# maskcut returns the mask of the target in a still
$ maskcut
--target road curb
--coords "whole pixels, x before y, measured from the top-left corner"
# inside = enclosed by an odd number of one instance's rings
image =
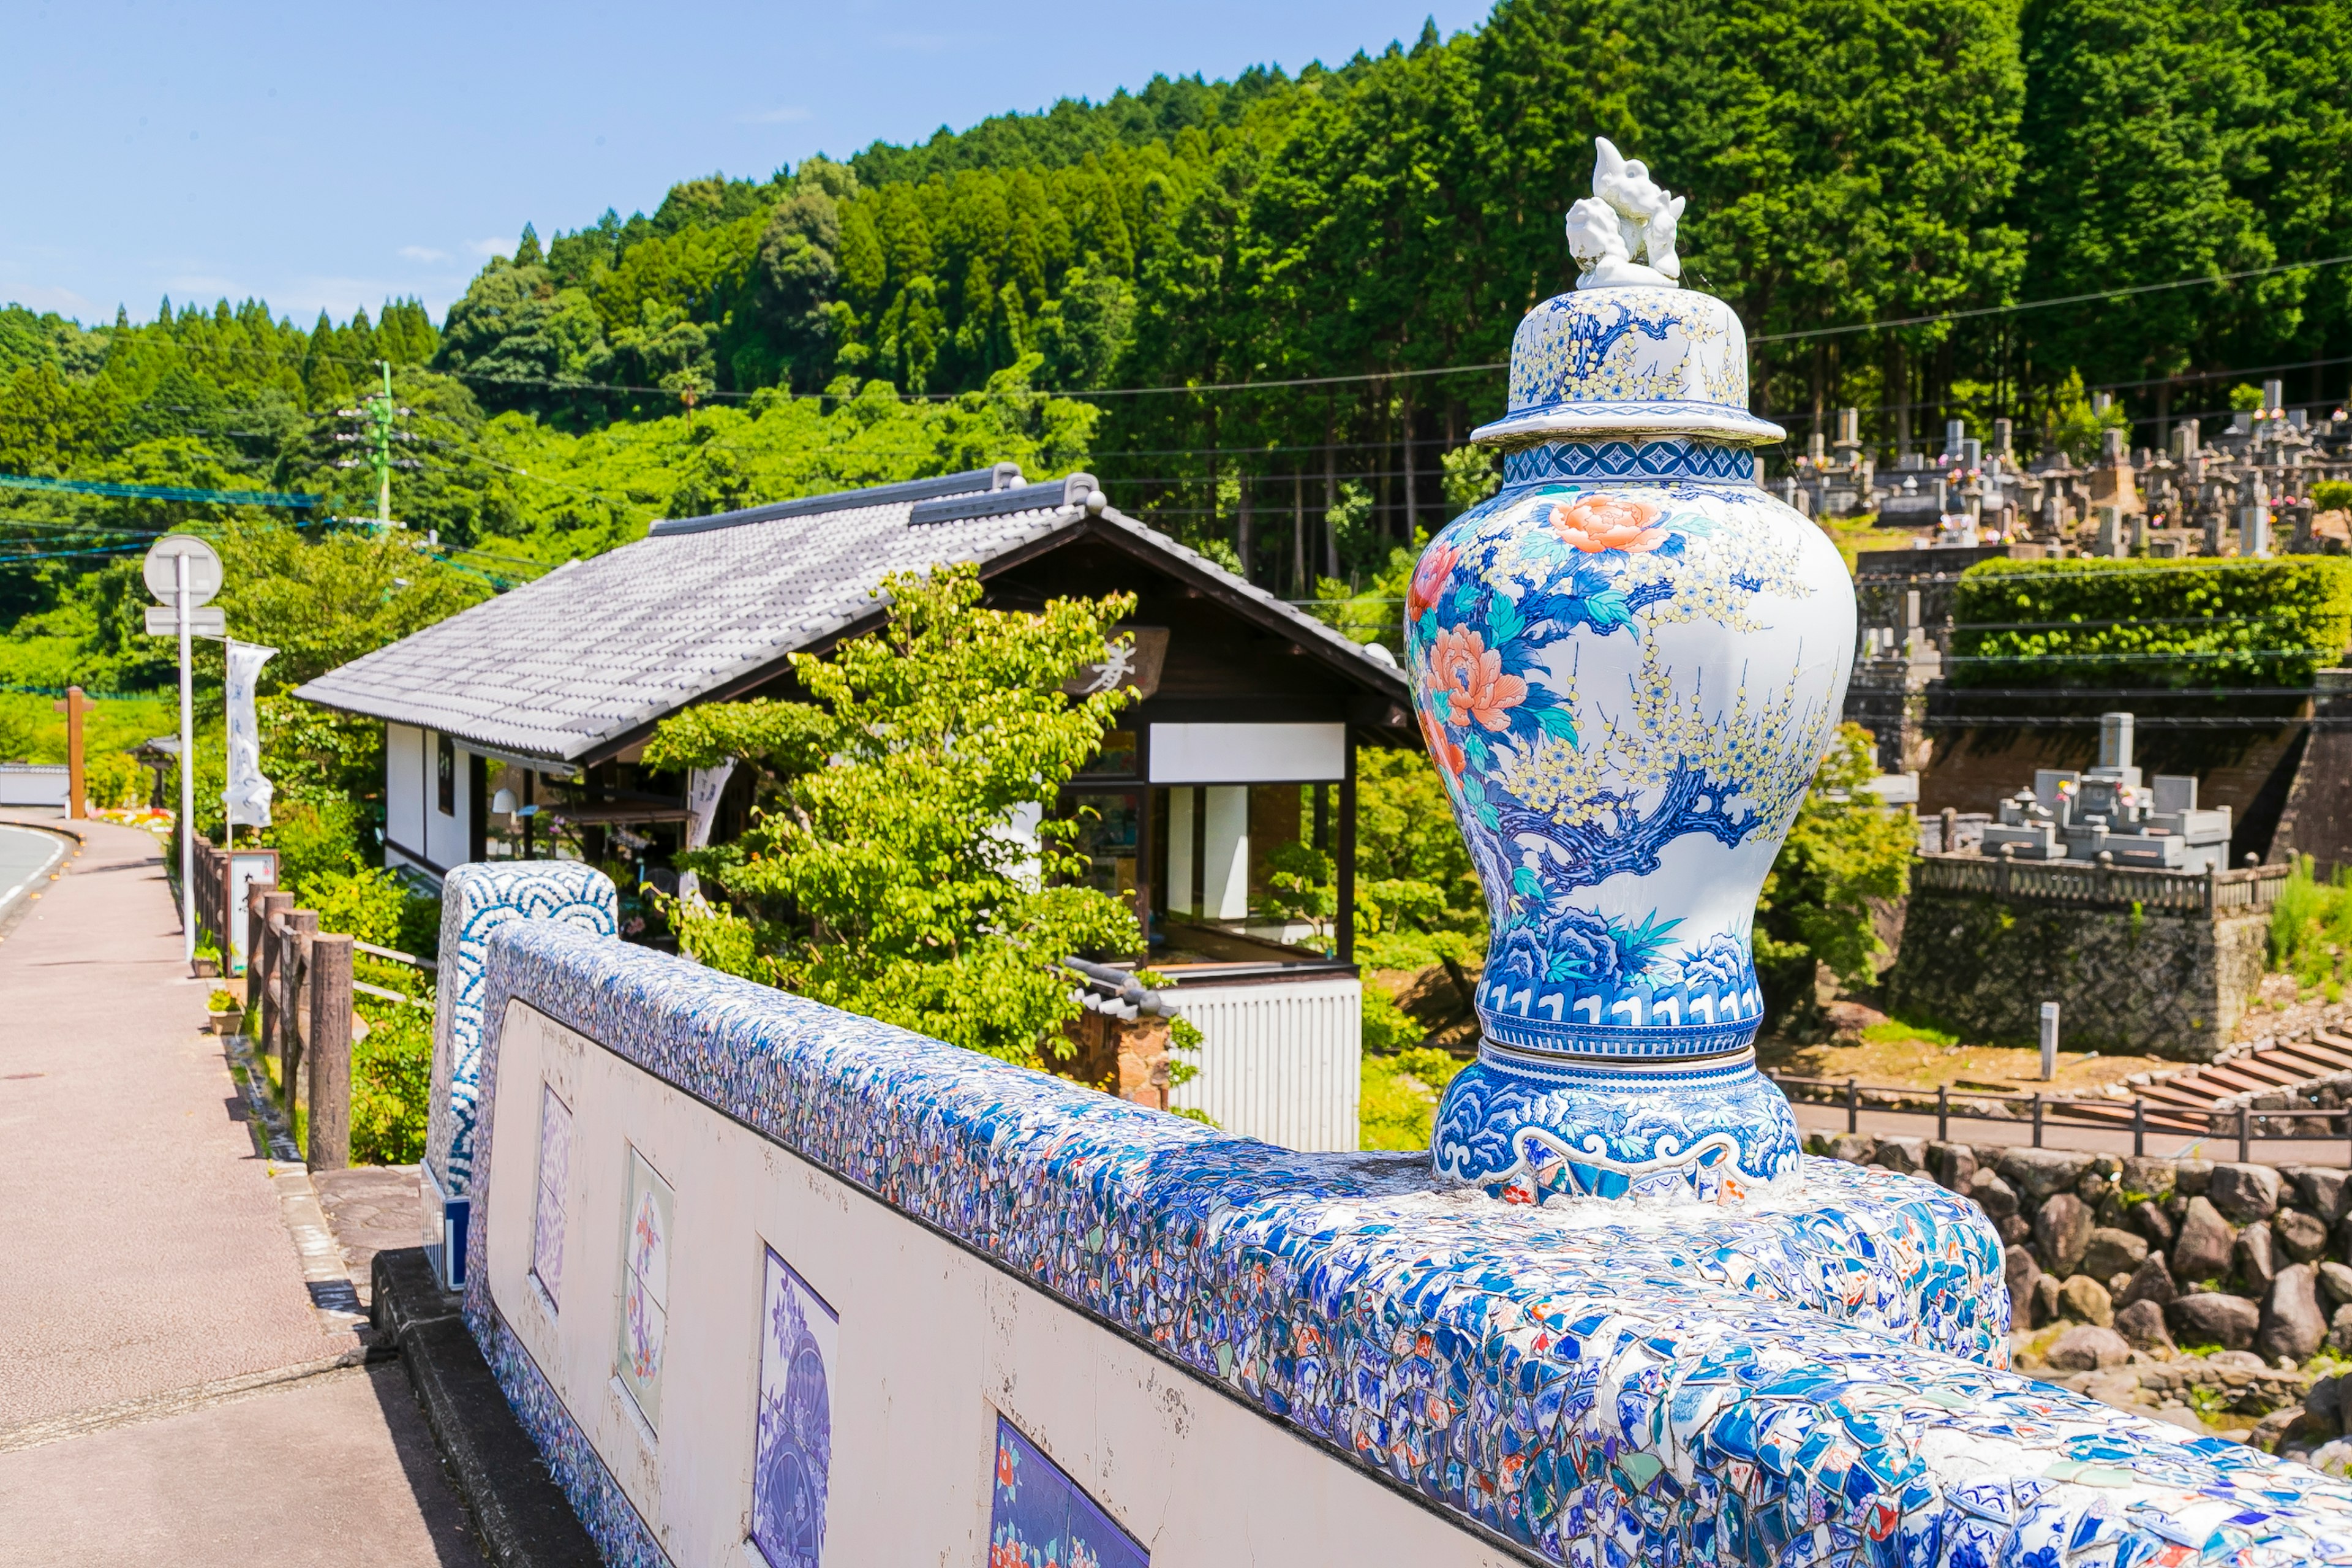
[[[375,1254],[371,1273],[373,1326],[395,1343],[417,1400],[467,1509],[485,1553],[496,1568],[600,1568],[603,1560],[519,1423],[459,1314],[459,1299],[441,1293],[422,1247],[382,1251]]]

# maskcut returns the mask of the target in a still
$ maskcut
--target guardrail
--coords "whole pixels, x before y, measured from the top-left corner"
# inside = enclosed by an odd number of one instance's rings
[[[1958,892],[2088,906],[2169,910],[2211,915],[2265,911],[2274,904],[2292,868],[2283,865],[2208,870],[2202,874],[1989,857],[1969,853],[1917,854],[1912,867],[1912,889]]]
[[[1925,1090],[1896,1086],[1864,1086],[1857,1079],[1832,1079],[1778,1073],[1764,1072],[1793,1102],[1844,1109],[1848,1132],[1858,1132],[1861,1111],[1935,1118],[1937,1141],[1948,1140],[1952,1121],[2031,1122],[2032,1147],[2042,1147],[2050,1131],[2131,1131],[2134,1154],[2144,1154],[2152,1118],[2158,1131],[2201,1132],[2207,1139],[2236,1140],[2239,1162],[2247,1161],[2253,1144],[2262,1141],[2315,1140],[2301,1128],[2314,1120],[2347,1143],[2347,1164],[2352,1164],[2352,1108],[2331,1110],[2192,1110],[2150,1103],[2137,1096],[2132,1101],[2073,1100],[2035,1093],[2023,1095],[1967,1090],[1955,1094],[1948,1085],[1937,1085],[1932,1106],[1925,1103]]]

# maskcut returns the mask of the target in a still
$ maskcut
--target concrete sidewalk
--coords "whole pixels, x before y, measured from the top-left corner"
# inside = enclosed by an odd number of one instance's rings
[[[188,978],[159,842],[144,831],[78,822],[82,843],[0,939],[0,1564],[134,1561],[476,1563],[457,1505],[399,1373],[336,1371],[362,1358],[361,1342],[315,1310],[267,1162],[257,1157],[219,1041],[201,1032],[211,982]]]

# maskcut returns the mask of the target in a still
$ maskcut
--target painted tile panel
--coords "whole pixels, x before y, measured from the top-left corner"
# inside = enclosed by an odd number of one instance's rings
[[[629,1152],[627,1227],[624,1245],[623,1310],[619,1319],[615,1372],[649,1426],[659,1430],[668,1298],[669,1260],[675,1197],[669,1185],[633,1146]]]
[[[988,1568],[1148,1568],[1149,1555],[1139,1543],[1106,1514],[1082,1489],[1001,1414],[997,1425]]]
[[[541,1131],[535,1205],[531,1272],[552,1304],[561,1310],[572,1132],[572,1111],[551,1086],[542,1085]]]
[[[771,1248],[765,1254],[766,1273],[753,1482],[751,1541],[770,1568],[819,1568],[824,1562],[832,1437],[831,1401],[838,1336],[838,1314]]]

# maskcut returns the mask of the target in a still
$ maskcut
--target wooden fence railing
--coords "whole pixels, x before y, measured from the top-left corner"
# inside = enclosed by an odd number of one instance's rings
[[[2340,1139],[2352,1144],[2352,1109],[2252,1110],[2245,1107],[2203,1110],[2143,1100],[2072,1100],[2040,1094],[2008,1094],[1937,1088],[1931,1101],[1924,1089],[1864,1085],[1854,1079],[1831,1079],[1766,1071],[1792,1102],[1844,1110],[1847,1132],[1857,1132],[1862,1111],[1935,1119],[1937,1139],[1947,1139],[1952,1121],[2003,1121],[2011,1125],[2030,1121],[2032,1147],[2043,1147],[2049,1135],[2074,1132],[2130,1133],[2135,1154],[2145,1154],[2147,1131],[2189,1132],[2223,1144],[2234,1140],[2239,1162],[2247,1162],[2255,1142],[2278,1140],[2315,1141]]]
[[[258,1050],[276,1063],[282,1097],[289,1111],[299,1103],[308,1111],[305,1159],[312,1169],[341,1169],[350,1164],[352,1062],[355,1031],[354,994],[423,1006],[415,996],[354,979],[356,953],[433,973],[434,962],[320,929],[317,912],[295,908],[294,896],[257,882],[247,890],[247,917],[252,954],[247,974],[247,994]]]

